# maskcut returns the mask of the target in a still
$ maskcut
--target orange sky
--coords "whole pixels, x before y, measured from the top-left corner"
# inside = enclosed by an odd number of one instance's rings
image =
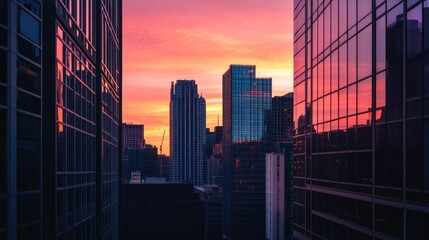
[[[221,105],[222,93],[221,83],[223,74],[231,64],[245,64],[256,65],[258,77],[273,77],[273,96],[280,95],[292,91],[293,79],[292,67],[293,61],[293,0],[125,0],[123,6],[123,122],[144,123],[146,142],[156,146],[160,146],[163,130],[166,133],[162,152],[169,155],[169,97],[171,81],[179,79],[194,79],[207,102],[207,127],[213,128],[217,123],[218,114],[222,125],[222,109]]]

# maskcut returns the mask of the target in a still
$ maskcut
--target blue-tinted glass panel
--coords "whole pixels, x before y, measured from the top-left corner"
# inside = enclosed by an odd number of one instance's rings
[[[38,45],[40,45],[40,21],[35,18],[26,11],[20,8],[18,8],[18,32],[20,33]]]
[[[32,12],[39,17],[41,17],[41,5],[39,1],[37,0],[18,0],[26,9]]]
[[[19,36],[18,37],[18,49],[19,53],[28,58],[38,63],[42,62],[41,61],[41,50],[33,44],[28,41],[25,39]]]

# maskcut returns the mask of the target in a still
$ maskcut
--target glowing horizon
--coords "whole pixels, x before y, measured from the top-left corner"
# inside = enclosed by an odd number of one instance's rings
[[[194,0],[166,1],[146,0],[148,1],[128,0],[124,3],[123,21],[123,122],[145,124],[145,142],[159,147],[164,129],[166,133],[163,146],[163,153],[169,156],[169,107],[171,82],[181,79],[195,80],[201,93],[206,100],[207,108],[207,125],[212,131],[218,120],[222,126],[222,76],[231,64],[239,64],[256,65],[256,77],[271,77],[273,81],[273,96],[283,95],[292,91],[293,79],[293,5],[292,1],[270,0],[263,1],[255,0],[214,0],[200,1]]]

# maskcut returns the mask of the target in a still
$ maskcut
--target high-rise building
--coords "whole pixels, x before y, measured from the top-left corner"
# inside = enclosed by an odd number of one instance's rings
[[[343,0],[323,1],[296,0],[295,4],[294,103],[295,142],[294,161],[294,219],[293,234],[296,239],[417,239],[428,235],[429,217],[429,120],[428,116],[429,92],[429,60],[429,1],[397,1]]]
[[[271,78],[255,78],[256,67],[252,65],[231,65],[223,76],[223,167],[224,171],[223,178],[223,211],[222,215],[223,227],[223,237],[227,239],[265,239],[265,154],[269,148],[265,142],[264,125],[267,110],[271,110],[271,99],[272,85]]]
[[[293,93],[289,93],[282,96],[277,96],[272,98],[271,122],[268,127],[270,134],[272,142],[272,146],[274,147],[273,151],[278,152],[284,152],[284,148],[283,150],[281,146],[287,143],[290,144],[293,142]]]
[[[285,218],[285,202],[286,184],[285,175],[285,157],[283,153],[267,153],[265,158],[266,162],[266,179],[265,183],[266,187],[266,215],[265,213],[266,221],[266,240],[285,240],[285,225],[286,227]]]
[[[122,83],[121,56],[122,1],[60,1],[54,0],[42,1],[4,1],[0,2],[0,126],[0,239],[118,239],[119,199],[121,96]]]
[[[145,145],[144,132],[144,125],[142,124],[122,123],[122,148],[135,149],[143,149]]]
[[[206,181],[205,145],[206,137],[206,112],[205,99],[198,94],[198,87],[194,80],[179,80],[171,83],[170,114],[170,167],[169,172],[170,182],[190,182],[196,185],[203,185]]]

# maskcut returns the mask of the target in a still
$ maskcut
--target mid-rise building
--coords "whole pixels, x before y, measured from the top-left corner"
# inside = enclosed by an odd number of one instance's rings
[[[272,82],[270,78],[256,78],[256,67],[252,65],[231,65],[223,76],[223,193],[223,211],[222,215],[223,229],[223,239],[265,239],[265,154],[268,149],[264,128],[266,113],[271,107]]]
[[[178,183],[183,182],[189,182],[195,185],[201,185],[205,183],[207,178],[206,169],[206,158],[205,154],[206,150],[205,146],[206,138],[206,112],[205,99],[198,94],[198,87],[194,80],[177,80],[176,83],[171,82],[170,109],[170,175],[169,173],[170,182]]]
[[[143,124],[123,123],[122,124],[122,148],[133,149],[143,149],[145,145],[144,132],[144,126]]]
[[[294,121],[296,134],[294,140],[294,219],[293,234],[296,239],[419,239],[428,235],[429,217],[429,130],[428,106],[429,100],[428,76],[429,60],[429,1],[392,1],[348,0],[318,1],[296,0],[294,6],[295,31],[294,74]]]

